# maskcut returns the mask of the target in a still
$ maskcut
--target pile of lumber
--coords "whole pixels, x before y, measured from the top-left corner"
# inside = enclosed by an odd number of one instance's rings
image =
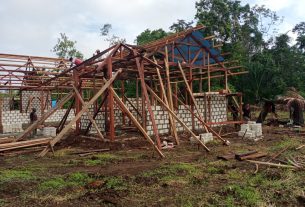
[[[267,153],[255,151],[247,151],[249,152],[241,153],[231,153],[226,155],[218,156],[218,159],[228,160],[232,159],[236,159],[240,161],[247,160],[249,160],[263,157],[267,156]]]
[[[16,140],[14,138],[6,137],[2,137],[4,138],[0,138],[0,144],[8,143],[13,142]]]
[[[43,145],[47,145],[52,139],[53,138],[41,138],[39,139],[28,140],[26,141],[12,142],[8,143],[0,144],[0,152],[10,151],[12,150],[24,148],[39,146]]]

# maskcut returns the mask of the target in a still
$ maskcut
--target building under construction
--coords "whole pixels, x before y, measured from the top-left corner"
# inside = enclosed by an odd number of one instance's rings
[[[42,143],[46,146],[39,156],[43,156],[56,145],[73,126],[78,134],[96,134],[103,141],[116,141],[117,130],[128,132],[132,129],[138,131],[162,157],[162,136],[166,135],[171,137],[173,142],[179,145],[179,132],[187,132],[205,149],[209,151],[208,147],[197,137],[200,132],[209,132],[223,143],[228,144],[213,128],[215,126],[242,123],[242,116],[234,120],[229,120],[228,100],[233,103],[237,111],[241,114],[242,95],[238,93],[231,93],[228,84],[228,79],[232,76],[248,73],[235,61],[226,61],[220,50],[221,45],[214,45],[213,36],[203,36],[203,25],[193,28],[141,46],[137,46],[126,44],[117,44],[84,61],[80,64],[71,66],[69,61],[64,59],[6,54],[0,54],[0,88],[2,92],[0,116],[1,131],[5,133],[16,132],[15,142],[9,148],[14,149],[35,129],[47,122],[57,122],[56,136]],[[31,109],[36,107],[39,119],[31,125],[24,127],[29,121],[29,113]],[[132,96],[126,95],[126,87],[135,87],[135,92]],[[213,91],[213,83],[224,86],[221,90]],[[28,145],[33,146],[41,142],[32,140]]]

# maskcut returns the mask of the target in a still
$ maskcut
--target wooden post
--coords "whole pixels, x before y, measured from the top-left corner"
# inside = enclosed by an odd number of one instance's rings
[[[176,144],[179,145],[179,139],[177,134],[175,120],[173,120],[172,116],[169,112],[168,114],[170,123],[172,130],[172,132],[176,141]],[[165,91],[163,83],[162,78],[161,76],[158,68],[156,68],[157,73],[160,85],[161,90],[164,95],[165,93]],[[167,98],[163,99],[165,100],[165,103],[168,107],[169,105]]]
[[[178,62],[178,64],[179,68],[184,80],[185,84],[187,88],[187,90],[189,93],[189,95],[191,99],[191,103],[193,103],[195,107],[195,109],[197,112],[197,113],[202,120],[203,120],[202,116],[199,110],[199,108],[196,101],[194,97],[191,89],[188,83],[184,72],[181,66],[180,62]],[[206,126],[206,125],[205,123],[204,127],[206,131],[207,133],[208,131],[208,130]]]
[[[207,68],[208,66],[208,92],[211,92],[211,84],[210,69],[210,55],[208,52],[207,64],[208,64]]]
[[[139,111],[139,97],[138,82],[138,78],[136,78],[136,106]],[[139,119],[139,117],[137,114],[137,119]]]
[[[84,105],[81,111],[77,114],[75,116],[69,123],[55,138],[50,141],[50,146],[46,147],[39,155],[41,157],[45,155],[50,149],[52,147],[64,136],[72,126],[72,125],[76,123],[76,121],[86,112],[86,108],[87,110],[91,104],[92,105],[104,92],[113,82],[116,78],[122,71],[122,69],[119,69],[103,86],[94,96],[91,100]]]
[[[183,121],[179,119],[175,113],[162,101],[160,97],[157,96],[157,94],[155,94],[153,90],[148,87],[150,86],[147,86],[148,91],[155,97],[157,101],[159,101],[160,104],[167,109],[167,110],[180,124],[190,133],[192,137],[198,141],[207,151],[210,151],[209,148],[207,148],[203,142],[196,136],[192,130],[188,128],[188,127]]]
[[[62,99],[58,102],[55,108],[52,108],[42,116],[41,117],[40,119],[36,121],[32,124],[24,131],[19,135],[17,136],[16,141],[22,140],[24,137],[30,133],[40,125],[49,117],[54,113],[60,108],[69,100],[74,96],[74,93],[72,92],[70,92]]]
[[[125,105],[125,89],[124,82],[125,81],[121,80],[121,91],[122,97],[122,101]],[[122,113],[122,124],[125,125],[126,124],[125,121],[125,113]]]
[[[147,107],[150,117],[152,124],[153,131],[156,138],[157,145],[160,150],[161,146],[161,143],[159,135],[157,126],[156,126],[154,114],[152,110],[150,100],[147,92],[147,88],[145,83],[144,72],[144,67],[143,60],[140,64],[139,58],[136,58],[136,62],[140,79],[141,83],[141,89],[144,96]],[[137,54],[134,51],[135,55]],[[145,119],[145,116],[142,118]],[[141,101],[144,102],[144,100]]]
[[[169,107],[172,111],[173,109],[173,105],[172,92],[171,87],[169,70],[168,55],[167,47],[165,47],[165,54],[166,56],[164,60],[165,60],[165,64],[167,83],[167,89],[168,87],[167,94],[167,99],[166,97],[164,98],[165,102]],[[171,133],[174,137],[176,141],[177,145],[179,145],[179,140],[176,129],[176,123],[175,121],[170,114],[168,114],[169,116],[171,128]],[[161,89],[163,94],[165,95],[166,94],[165,91],[163,84],[163,82],[159,71],[156,67],[158,75]]]
[[[81,83],[78,72],[75,70],[73,70],[73,77],[75,82],[77,86],[77,88],[82,88],[80,87]],[[76,95],[75,100],[75,114],[79,113],[79,112],[81,109],[82,108],[81,103],[78,97]],[[75,130],[77,134],[79,134],[81,130],[80,129],[80,120],[79,118],[76,122],[76,130]]]
[[[114,119],[114,106],[113,93],[111,92],[110,91],[108,97],[108,101],[109,115],[109,119],[110,135],[110,141],[114,141],[115,137],[115,133],[114,124],[115,126]],[[108,69],[108,78],[111,78],[112,76],[112,60],[113,59],[109,58],[107,63]]]
[[[85,110],[87,113],[89,119],[97,131],[98,136],[100,137],[102,141],[105,141],[104,137],[100,131],[97,124],[96,123],[89,110],[90,109],[85,109]],[[79,93],[76,87],[73,84],[73,88],[75,92],[82,104],[83,105],[85,105],[86,104]]]
[[[114,95],[114,98],[117,103],[121,109],[127,115],[137,128],[141,131],[143,135],[153,147],[162,158],[164,158],[165,157],[159,148],[157,147],[153,141],[146,132],[145,130],[138,121],[129,110],[126,106],[121,100],[111,86],[109,89]]]

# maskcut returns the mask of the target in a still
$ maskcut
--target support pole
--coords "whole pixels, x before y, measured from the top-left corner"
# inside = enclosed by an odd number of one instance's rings
[[[183,121],[179,119],[175,113],[165,104],[157,94],[155,94],[155,92],[147,86],[148,91],[157,99],[162,106],[166,108],[169,113],[182,125],[185,129],[186,130],[190,133],[192,137],[200,143],[206,150],[207,151],[209,152],[210,151],[208,147],[196,136],[192,130],[188,128],[188,127]]]
[[[117,103],[123,112],[126,113],[126,114],[134,124],[142,133],[145,138],[150,143],[160,156],[160,157],[164,158],[165,157],[164,155],[158,147],[149,136],[146,132],[145,130],[138,121],[129,110],[126,106],[121,100],[111,86],[109,89],[114,95],[114,98]]]
[[[86,112],[86,108],[87,110],[91,104],[92,105],[104,92],[113,82],[116,78],[122,71],[122,69],[119,69],[103,86],[86,105],[84,105],[81,111],[77,114],[75,116],[69,123],[55,138],[50,141],[50,145],[45,148],[39,155],[40,157],[45,156],[50,149],[52,147],[59,141],[62,139],[62,138],[68,131],[72,126],[72,125],[76,123],[76,121]]]
[[[170,123],[174,137],[177,145],[179,145],[179,139],[177,134],[175,121],[170,113],[168,113]],[[156,68],[157,73],[160,85],[160,87],[162,91],[163,94],[165,94],[165,91],[163,83],[162,78],[161,76],[158,68]],[[163,99],[165,100],[165,103],[168,107],[169,105],[167,98]]]
[[[109,123],[110,131],[109,129],[110,135],[110,141],[114,141],[115,137],[115,133],[114,124],[115,126],[114,119],[114,106],[113,93],[111,92],[109,92],[108,98],[108,102],[107,102],[109,110]],[[112,76],[112,60],[113,59],[109,58],[107,63],[108,67],[108,77],[111,78]]]
[[[96,123],[89,110],[90,109],[85,109],[85,112],[87,112],[88,117],[91,122],[97,131],[98,136],[100,137],[102,141],[105,141],[105,139],[101,132],[100,131],[97,124]],[[86,104],[79,93],[76,87],[73,84],[73,88],[75,92],[82,104],[83,105],[85,105]]]
[[[200,118],[203,120],[202,116],[199,110],[199,108],[196,101],[194,97],[191,89],[188,83],[184,72],[181,66],[180,62],[178,62],[178,66],[183,77],[185,84],[187,88],[187,90],[189,93],[190,99],[191,97],[191,103],[193,103],[195,107],[195,109]],[[206,125],[205,123],[204,127],[206,131],[207,133],[208,131],[208,130],[206,126]]]
[[[24,131],[19,135],[17,136],[16,141],[20,141],[21,140],[35,129],[40,125],[49,117],[54,113],[60,108],[69,100],[74,96],[74,92],[70,92],[62,99],[58,102],[55,108],[52,108],[42,116],[41,117],[40,119],[36,121],[31,125]]]
[[[142,102],[146,102],[147,107],[150,117],[152,124],[153,131],[156,138],[157,145],[160,150],[161,147],[161,143],[159,135],[157,126],[156,125],[154,114],[152,110],[150,100],[147,92],[147,88],[145,83],[144,72],[144,67],[143,60],[140,64],[139,58],[136,58],[136,62],[140,79],[141,83],[141,89],[144,96],[145,100],[142,100]],[[135,51],[134,50],[134,55],[136,55]],[[145,117],[145,115],[143,118],[144,121]]]
[[[73,77],[76,84],[77,89],[78,88],[81,88],[81,81],[78,73],[75,69],[73,72]],[[78,97],[76,95],[75,100],[75,114],[78,114],[80,112],[81,108],[82,108],[81,103]],[[80,128],[81,128],[80,126],[81,122],[80,124],[80,120],[79,118],[76,122],[76,130],[75,130],[77,134],[80,134]]]

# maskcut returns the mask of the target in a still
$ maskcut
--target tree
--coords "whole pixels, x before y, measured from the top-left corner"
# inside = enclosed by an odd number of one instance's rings
[[[67,59],[71,57],[83,58],[84,57],[82,53],[76,49],[75,44],[78,42],[70,40],[66,35],[65,33],[60,33],[60,38],[57,39],[57,44],[53,47],[52,52],[55,52],[58,57]]]
[[[162,29],[152,30],[152,31],[149,29],[144,30],[141,34],[137,36],[135,41],[137,45],[143,45],[148,43],[162,38],[167,36],[169,34]]]
[[[293,28],[292,32],[297,33],[297,40],[296,38],[297,43],[297,47],[303,51],[305,50],[305,22],[302,22],[298,24]]]
[[[113,35],[115,34],[110,35],[110,32],[112,28],[112,25],[108,23],[104,24],[100,29],[100,35],[102,36],[106,36],[106,37],[105,41],[109,42],[109,46],[111,46],[121,43],[125,43],[126,41],[126,39],[124,38],[120,38],[119,36]]]
[[[168,28],[173,32],[177,33],[191,28],[193,23],[194,23],[193,21],[187,22],[184,20],[182,20],[178,19],[177,22],[172,24],[173,25]]]

